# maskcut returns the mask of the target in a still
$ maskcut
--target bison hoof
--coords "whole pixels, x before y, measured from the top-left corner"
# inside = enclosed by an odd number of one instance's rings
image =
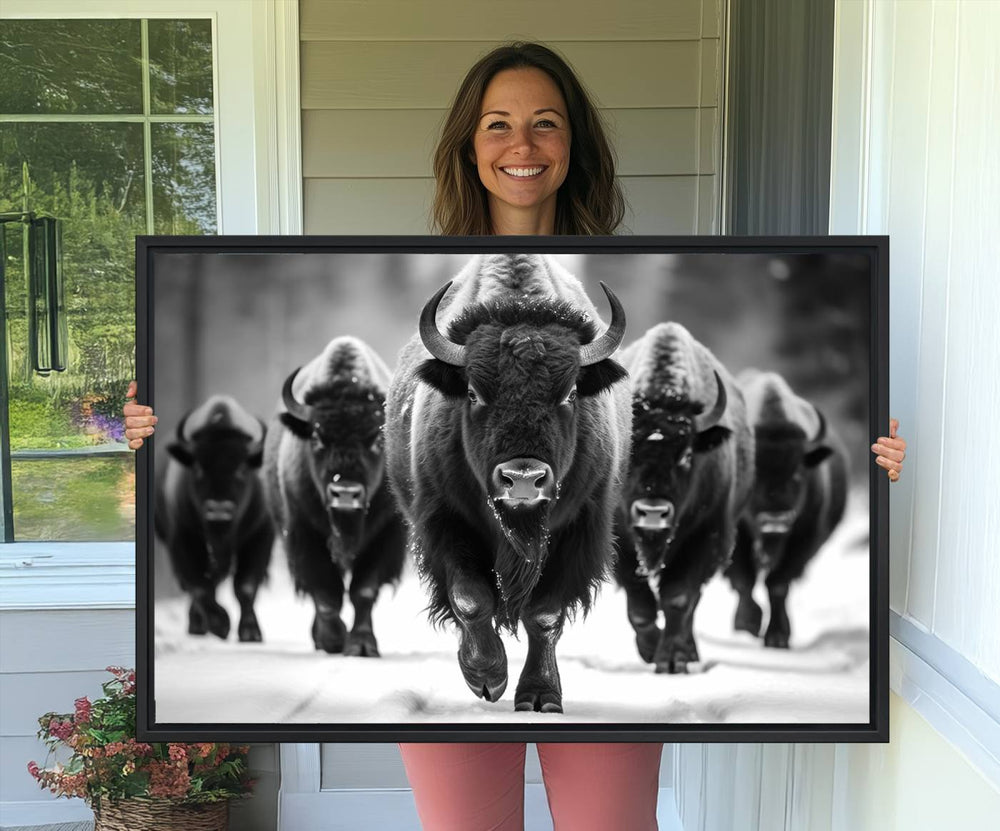
[[[789,649],[789,634],[785,632],[777,630],[773,630],[769,628],[765,635],[764,642],[765,647],[784,649]]]
[[[347,631],[345,625],[339,617],[322,618],[318,616],[314,619],[312,630],[312,636],[316,650],[322,650],[330,654],[341,653],[344,649]]]
[[[262,642],[262,633],[256,620],[251,621],[241,621],[238,630],[238,638],[240,642]]]
[[[506,666],[490,674],[467,672],[463,669],[467,685],[477,696],[488,702],[494,703],[499,701],[506,689],[508,678]]]
[[[636,644],[639,656],[644,662],[649,663],[653,662],[656,650],[662,635],[661,630],[654,624],[646,627],[636,628]]]
[[[508,678],[505,654],[502,663],[482,669],[468,667],[459,662],[465,681],[474,694],[488,702],[494,703],[499,701],[506,689]]]
[[[527,686],[522,681],[515,695],[515,711],[550,713],[563,713],[561,692],[549,685],[536,681],[537,685]]]
[[[213,634],[223,640],[227,639],[230,629],[230,621],[228,613],[220,606],[216,606],[207,610],[207,620],[208,630]]]
[[[199,636],[206,634],[208,630],[207,621],[204,614],[196,612],[192,607],[189,613],[189,621],[188,634]]]
[[[698,663],[699,656],[693,639],[675,640],[668,641],[662,640],[654,658],[655,668],[656,673],[679,674],[688,674],[688,663]]]
[[[762,623],[762,611],[759,605],[750,598],[746,601],[740,600],[734,619],[734,629],[738,631],[744,631],[749,633],[756,637],[759,636]]]
[[[348,635],[343,650],[344,656],[367,657],[380,657],[376,639],[372,632],[363,632],[361,633],[352,633]]]

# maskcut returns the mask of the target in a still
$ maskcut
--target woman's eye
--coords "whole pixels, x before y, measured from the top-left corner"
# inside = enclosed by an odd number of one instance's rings
[[[502,129],[508,126],[506,122],[502,121],[493,121],[488,124],[487,127],[488,130],[497,129]]]
[[[556,123],[548,119],[544,119],[536,123],[536,127],[554,128],[558,126]]]

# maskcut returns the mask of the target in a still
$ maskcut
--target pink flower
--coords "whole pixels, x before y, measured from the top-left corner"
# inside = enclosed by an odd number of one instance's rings
[[[75,700],[75,721],[79,724],[84,724],[89,722],[91,717],[91,711],[92,705],[88,698],[85,696]]]
[[[27,766],[28,771],[31,776],[36,779],[40,779],[40,769],[36,762],[30,761]]]
[[[56,719],[52,719],[49,724],[48,731],[58,739],[65,741],[73,732],[73,723],[69,721],[60,721]]]
[[[186,748],[180,744],[170,744],[168,751],[170,759],[176,761],[187,761],[188,756]]]

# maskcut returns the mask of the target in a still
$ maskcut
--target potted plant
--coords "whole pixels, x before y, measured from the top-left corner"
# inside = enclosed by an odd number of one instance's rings
[[[33,761],[28,764],[29,773],[54,795],[83,798],[95,813],[95,831],[226,831],[229,800],[251,795],[254,783],[249,777],[247,760],[248,748],[220,743],[145,743],[135,740],[136,706],[134,670],[108,666],[112,679],[102,685],[105,696],[92,701],[85,697],[76,700],[74,714],[47,713],[39,718],[39,736],[50,749],[45,768]]]

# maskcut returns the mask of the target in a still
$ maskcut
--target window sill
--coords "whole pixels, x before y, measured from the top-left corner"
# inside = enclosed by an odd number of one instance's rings
[[[129,541],[96,543],[40,542],[0,544],[0,610],[91,609],[130,609],[135,607],[135,543]]]

